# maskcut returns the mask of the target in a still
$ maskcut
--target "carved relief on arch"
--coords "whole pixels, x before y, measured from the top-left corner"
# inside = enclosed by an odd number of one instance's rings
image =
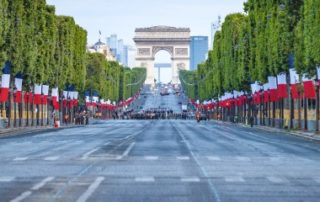
[[[138,55],[141,56],[150,56],[151,52],[151,49],[149,48],[139,48],[138,51]]]
[[[172,57],[173,55],[174,50],[173,46],[154,46],[152,50],[152,52],[153,58],[156,54],[156,53],[162,50],[167,51]]]
[[[177,55],[181,55],[186,56],[188,55],[188,48],[176,48],[175,51],[176,56]]]
[[[178,69],[181,70],[185,70],[186,68],[186,64],[184,63],[178,63],[177,66]]]

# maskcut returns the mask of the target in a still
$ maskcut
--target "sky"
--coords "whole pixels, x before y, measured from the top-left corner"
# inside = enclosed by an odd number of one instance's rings
[[[56,13],[59,15],[66,15],[73,16],[77,24],[88,30],[88,44],[94,44],[99,39],[99,30],[101,30],[103,38],[111,34],[117,34],[119,38],[122,38],[126,44],[133,45],[134,30],[138,27],[146,27],[162,25],[181,27],[187,27],[191,28],[191,35],[201,35],[210,36],[211,31],[210,24],[216,21],[220,14],[223,19],[227,14],[243,11],[243,2],[246,0],[47,0],[48,4],[56,6]]]
[[[99,29],[102,33],[102,40],[105,42],[106,37],[112,34],[117,34],[119,38],[123,39],[126,45],[134,46],[133,38],[135,28],[142,27],[148,27],[161,25],[179,27],[187,27],[191,29],[191,36],[197,35],[208,36],[211,45],[211,24],[217,21],[219,15],[223,20],[226,15],[238,12],[243,12],[243,4],[246,0],[47,0],[48,4],[56,6],[56,11],[57,15],[64,15],[73,16],[77,24],[86,29],[88,33],[88,44],[91,45],[98,41],[99,37]],[[156,62],[163,63],[170,62],[170,56],[165,52],[156,55]],[[161,71],[161,81],[166,82],[171,79],[171,68],[166,68]],[[130,61],[134,61],[134,55],[129,58]],[[157,71],[154,72],[157,76]]]

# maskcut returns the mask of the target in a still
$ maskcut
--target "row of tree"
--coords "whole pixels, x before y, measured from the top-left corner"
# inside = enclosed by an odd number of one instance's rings
[[[134,93],[140,88],[141,84],[138,80],[143,80],[145,72],[141,69],[131,70],[124,68],[115,62],[107,62],[102,55],[87,53],[86,49],[87,41],[87,31],[77,25],[72,17],[55,15],[55,6],[47,5],[46,0],[0,0],[0,64],[2,65],[6,61],[11,61],[13,66],[12,71],[12,77],[21,72],[24,76],[23,90],[29,91],[31,84],[46,84],[57,87],[61,90],[65,89],[66,84],[73,84],[78,92],[83,92],[88,89],[97,91],[103,97],[116,101],[126,98]],[[136,85],[127,85],[132,83],[136,83]]]
[[[122,67],[119,63],[106,60],[104,55],[97,53],[88,53],[87,66],[87,72],[86,89],[89,89],[91,92],[94,91],[98,92],[100,97],[114,101],[125,100],[137,93],[142,86],[146,78],[146,68],[135,68],[131,69]]]
[[[204,100],[212,98],[217,98],[226,92],[234,90],[250,90],[250,84],[255,81],[266,82],[268,76],[274,76],[282,72],[289,73],[288,69],[295,67],[298,73],[309,73],[312,77],[316,72],[316,66],[320,64],[320,11],[320,0],[248,0],[244,5],[244,14],[239,13],[228,15],[222,25],[221,30],[216,32],[214,39],[213,49],[208,52],[208,58],[204,63],[199,65],[197,71],[191,72],[181,72],[180,79],[189,97],[196,99]]]

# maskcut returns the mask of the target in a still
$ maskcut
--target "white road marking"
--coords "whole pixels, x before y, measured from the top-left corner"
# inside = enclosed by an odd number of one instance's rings
[[[32,190],[38,190],[44,186],[49,182],[55,179],[54,177],[48,177],[46,178],[39,183],[35,185],[30,189]]]
[[[95,191],[100,185],[105,178],[103,177],[98,177],[88,188],[79,198],[77,201],[78,202],[86,202],[89,198]]]
[[[154,177],[136,177],[135,180],[137,182],[154,182],[155,181]]]
[[[273,161],[280,161],[282,159],[279,157],[270,157],[270,160]]]
[[[200,182],[200,179],[197,177],[188,177],[184,178],[181,178],[181,182]]]
[[[54,161],[59,159],[61,157],[57,156],[50,156],[52,157],[47,157],[43,159],[46,161]]]
[[[15,178],[16,177],[8,176],[4,176],[0,177],[0,182],[10,182],[14,180]]]
[[[244,157],[238,156],[240,157],[236,157],[237,160],[242,161],[250,161],[250,158],[248,157]]]
[[[208,160],[213,161],[219,161],[222,159],[220,157],[214,156],[208,156],[208,158],[207,156]]]
[[[188,156],[177,156],[177,159],[180,160],[190,160],[190,157]]]
[[[91,150],[83,155],[81,159],[84,160],[85,160],[93,153],[99,150],[99,148],[97,148],[92,150]]]
[[[132,142],[129,146],[124,152],[122,155],[117,157],[118,160],[120,160],[127,156],[128,156],[128,155],[133,148],[135,144],[135,142]]]
[[[225,177],[225,181],[228,182],[245,182],[245,181],[242,177],[238,176],[233,176],[235,177]]]
[[[320,177],[316,177],[315,179],[314,177],[314,181],[315,181],[320,184]]]
[[[145,156],[144,159],[147,160],[157,160],[160,158],[157,156]]]
[[[32,194],[32,192],[31,191],[27,191],[21,194],[21,195],[14,199],[9,202],[19,202],[23,200]]]
[[[24,161],[28,159],[30,157],[18,157],[14,159],[12,160],[14,161]]]
[[[284,183],[285,182],[284,179],[280,178],[281,177],[270,176],[266,178],[268,179],[268,180],[273,183]]]

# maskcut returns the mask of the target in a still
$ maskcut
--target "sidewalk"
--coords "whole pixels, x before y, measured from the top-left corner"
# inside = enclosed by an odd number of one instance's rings
[[[82,125],[73,125],[73,124],[71,125],[62,126],[59,128],[55,128],[52,126],[47,126],[29,127],[10,128],[0,130],[0,138],[5,137],[17,136],[20,135],[31,134],[39,132],[48,132],[60,130],[70,128],[82,127]]]
[[[301,137],[309,140],[318,141],[320,142],[320,134],[316,134],[315,132],[309,132],[305,131],[291,130],[275,128],[266,126],[254,125],[253,128],[257,128],[265,131],[272,132],[279,132],[283,133],[287,135],[293,135],[299,137]],[[234,125],[234,124],[238,126],[247,128],[251,128],[250,125],[248,125],[241,123],[235,123],[225,122],[214,120],[214,122],[222,123],[230,125]]]

